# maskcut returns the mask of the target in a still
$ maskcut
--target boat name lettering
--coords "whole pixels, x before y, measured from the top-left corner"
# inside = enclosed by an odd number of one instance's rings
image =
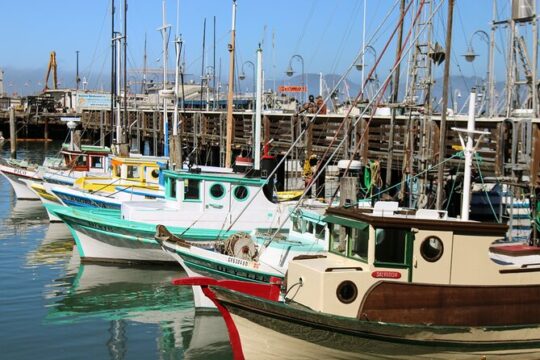
[[[371,274],[373,278],[384,278],[397,279],[401,278],[401,273],[396,271],[375,271]]]
[[[245,266],[249,266],[249,262],[245,260],[232,257],[228,257],[228,262],[233,264]]]

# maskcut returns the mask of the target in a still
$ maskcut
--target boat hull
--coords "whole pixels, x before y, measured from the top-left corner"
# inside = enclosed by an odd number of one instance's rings
[[[22,200],[39,200],[39,198],[32,190],[28,188],[24,180],[40,180],[41,178],[38,172],[29,171],[24,169],[18,169],[10,166],[0,165],[0,173],[5,177],[12,187],[15,193],[17,199]]]
[[[228,325],[230,338],[236,354],[242,354],[245,359],[310,359],[314,358],[335,359],[350,359],[372,357],[378,357],[402,359],[407,358],[478,359],[482,356],[506,356],[513,359],[527,359],[540,357],[540,327],[536,325],[515,327],[449,327],[422,325],[405,325],[347,318],[322,314],[302,307],[262,299],[221,288],[211,286],[210,289],[217,301],[230,316]],[[231,324],[237,332],[231,331]]]
[[[119,211],[107,209],[93,209],[72,208],[56,205],[46,205],[47,209],[64,221],[74,236],[81,259],[106,262],[175,262],[173,258],[162,250],[155,238],[156,224],[128,221],[120,219]],[[188,240],[202,244],[206,244],[213,241],[218,237],[219,231],[200,229],[173,228],[172,231],[177,234],[182,234]],[[229,236],[230,233],[223,232],[222,236]]]

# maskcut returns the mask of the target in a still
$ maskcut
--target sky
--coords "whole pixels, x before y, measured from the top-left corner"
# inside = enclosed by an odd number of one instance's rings
[[[256,62],[256,50],[259,43],[263,49],[265,80],[275,79],[279,84],[287,80],[285,72],[290,63],[296,75],[302,74],[302,57],[304,73],[343,74],[353,65],[363,42],[363,8],[366,7],[365,39],[380,55],[397,22],[397,0],[237,0],[236,40],[237,72],[245,71],[248,82],[254,72],[248,61]],[[79,73],[93,89],[107,88],[110,81],[111,0],[20,0],[14,1],[0,0],[3,35],[0,44],[0,69],[4,70],[6,93],[37,91],[42,87],[51,51],[56,51],[60,87],[74,87],[76,51],[79,51]],[[172,26],[169,44],[170,68],[174,67],[174,38],[178,32],[183,38],[185,70],[194,80],[200,79],[202,68],[203,24],[206,18],[205,68],[213,65],[214,17],[216,22],[215,37],[216,72],[226,82],[229,60],[227,45],[230,41],[232,0],[166,0],[166,22]],[[160,69],[163,60],[162,39],[158,29],[162,24],[162,0],[128,0],[127,35],[129,69],[142,69],[145,39],[147,44],[147,68]],[[462,60],[471,36],[477,30],[490,31],[492,0],[456,0],[454,19],[452,72],[465,76],[484,76],[487,46],[479,36],[473,37],[474,48],[481,58],[472,65]],[[442,5],[433,20],[434,28],[434,40],[444,45],[447,2],[440,0],[433,0],[433,6]],[[379,79],[389,74],[395,54],[394,41],[384,54],[378,69]],[[123,32],[121,14],[124,0],[115,0],[117,29]],[[348,77],[351,81],[359,83],[362,75],[353,68]],[[365,54],[366,72],[375,59],[374,53]],[[135,83],[140,80],[135,70],[128,75],[128,81]],[[499,1],[499,11],[508,10],[508,1]],[[148,76],[156,78],[163,76],[157,73]],[[393,7],[387,21],[382,21]]]

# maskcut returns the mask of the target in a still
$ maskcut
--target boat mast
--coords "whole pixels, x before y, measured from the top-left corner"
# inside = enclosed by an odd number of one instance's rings
[[[226,136],[226,150],[225,167],[230,168],[231,166],[233,133],[233,98],[234,88],[235,44],[235,36],[236,14],[236,6],[237,8],[236,0],[233,0],[232,13],[231,42],[228,47],[230,55],[229,77],[228,82],[227,111]]]
[[[116,44],[115,37],[115,4],[114,0],[112,0],[111,11],[111,105],[110,109],[111,123],[111,127],[115,122],[115,117],[114,110],[116,99],[116,85],[115,78],[116,74],[115,72],[116,66],[115,68],[116,53],[115,48]],[[114,132],[111,131],[111,145],[114,141]]]
[[[158,29],[161,33],[163,42],[163,93],[162,91],[163,98],[163,122],[164,140],[164,144],[163,153],[165,157],[169,156],[169,150],[168,127],[168,108],[167,110],[168,99],[166,95],[167,75],[167,69],[168,55],[167,51],[168,39],[168,33],[170,25],[166,24],[166,1],[164,0],[162,2],[162,27]]]
[[[447,28],[445,50],[445,62],[443,78],[443,89],[441,109],[441,118],[439,132],[440,130],[439,143],[439,164],[437,176],[437,187],[436,208],[441,209],[442,207],[444,187],[444,165],[443,161],[445,160],[446,152],[446,124],[448,100],[449,80],[449,75],[451,59],[451,48],[453,21],[454,0],[448,0]]]
[[[127,135],[126,131],[129,127],[129,123],[127,107],[127,100],[128,102],[127,93],[127,32],[127,8],[128,10],[127,0],[124,0],[124,8],[123,45],[123,57],[124,55],[123,64],[123,71],[124,93],[123,99],[124,111],[124,115],[122,124],[121,139],[119,143],[126,144],[127,140]],[[127,155],[126,153],[121,155]]]
[[[256,82],[255,121],[254,149],[254,170],[260,170],[260,147],[261,129],[261,125],[262,85],[262,80],[263,75],[262,66],[262,50],[260,44],[257,50],[257,74]]]

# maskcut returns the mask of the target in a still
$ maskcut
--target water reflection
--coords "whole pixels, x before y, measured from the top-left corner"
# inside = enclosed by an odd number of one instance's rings
[[[26,265],[30,266],[47,265],[62,264],[65,260],[70,258],[74,245],[74,241],[68,228],[64,223],[49,223],[43,239],[36,249],[28,252],[26,258]]]
[[[65,325],[100,320],[109,321],[107,347],[111,358],[125,358],[127,344],[133,345],[134,341],[130,336],[138,337],[132,324],[148,324],[157,326],[157,352],[166,357],[175,357],[195,359],[221,359],[232,358],[225,325],[219,313],[194,313],[191,289],[171,285],[171,279],[186,275],[174,267],[101,265],[85,263],[81,265],[75,249],[68,264],[65,276],[57,279],[47,288],[45,297],[51,301],[45,321],[49,324]]]

